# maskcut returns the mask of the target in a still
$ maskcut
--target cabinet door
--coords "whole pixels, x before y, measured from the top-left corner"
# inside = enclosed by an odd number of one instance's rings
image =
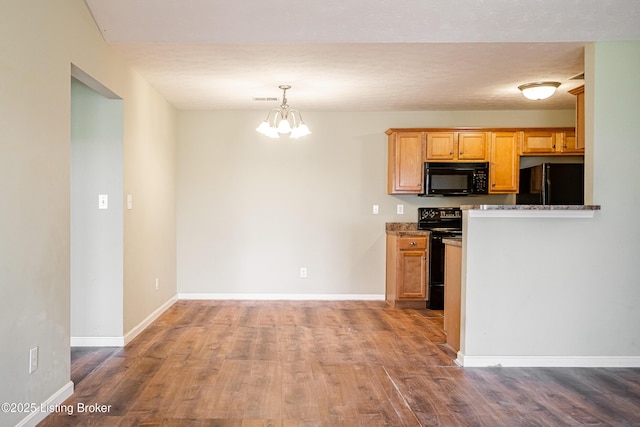
[[[525,131],[523,134],[522,155],[533,154],[552,154],[556,152],[556,135],[554,132],[540,131]]]
[[[488,144],[487,133],[483,132],[460,132],[458,135],[458,160],[481,161],[486,161],[487,157],[487,146]]]
[[[423,193],[423,186],[424,166],[423,162],[424,154],[424,133],[420,132],[399,132],[389,135],[388,166],[388,194],[419,194]]]
[[[426,299],[427,269],[427,256],[425,250],[400,250],[398,260],[399,264],[398,269],[399,273],[398,288],[398,298]]]
[[[519,171],[519,157],[518,153],[519,139],[519,132],[496,132],[491,134],[489,177],[490,184],[489,191],[490,194],[496,194],[517,193],[518,189]]]
[[[573,153],[578,154],[584,154],[584,149],[577,148],[577,140],[575,132],[563,132],[557,134],[556,137],[557,151],[567,154]]]
[[[584,99],[584,86],[581,86],[568,92],[576,96],[576,149],[583,151],[585,147],[585,140],[584,136],[585,124]]]
[[[454,132],[430,132],[427,134],[426,149],[426,161],[451,160],[455,159],[455,143]]]
[[[444,328],[447,338],[447,343],[457,352],[460,348],[460,325],[461,303],[461,270],[462,248],[458,246],[445,245],[445,260],[444,283],[445,289],[444,324]]]

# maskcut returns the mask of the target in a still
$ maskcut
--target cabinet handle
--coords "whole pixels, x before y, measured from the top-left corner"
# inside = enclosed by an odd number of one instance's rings
[[[464,154],[463,151],[460,151],[459,154],[462,155]]]
[[[451,155],[453,155],[453,152],[448,153]]]
[[[492,183],[492,186],[496,186],[496,183]]]
[[[417,244],[415,243],[417,242],[414,241],[410,242],[411,247],[412,246],[415,246]]]

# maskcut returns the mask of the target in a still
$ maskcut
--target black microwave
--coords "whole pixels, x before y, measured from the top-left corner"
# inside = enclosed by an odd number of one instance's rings
[[[484,162],[480,163],[447,163],[425,162],[424,185],[424,196],[444,195],[451,196],[462,196],[480,194],[488,194],[488,163]]]

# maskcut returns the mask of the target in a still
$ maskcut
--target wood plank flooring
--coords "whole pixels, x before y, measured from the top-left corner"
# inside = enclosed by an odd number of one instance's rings
[[[75,394],[64,404],[76,409],[78,404],[111,405],[107,413],[52,413],[40,426],[449,426],[640,426],[640,369],[534,368],[462,368],[455,366],[453,352],[445,345],[441,312],[389,309],[381,302],[288,301],[179,301],[127,346],[120,349],[74,349],[72,356],[72,379],[76,385]]]

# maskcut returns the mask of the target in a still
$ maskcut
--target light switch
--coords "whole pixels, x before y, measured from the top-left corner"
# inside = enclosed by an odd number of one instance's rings
[[[126,200],[127,205],[127,209],[130,210],[131,210],[133,206],[132,196],[133,195],[129,194],[127,196],[127,202]]]
[[[372,212],[375,215],[379,214],[379,205],[373,205]]]
[[[100,194],[102,195],[99,195],[98,209],[108,209],[108,195],[104,194]]]

